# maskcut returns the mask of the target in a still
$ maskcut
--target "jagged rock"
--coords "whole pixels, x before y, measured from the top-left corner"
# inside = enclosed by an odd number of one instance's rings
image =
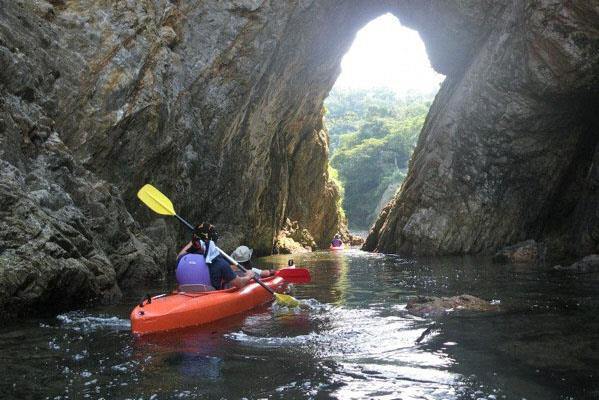
[[[399,3],[397,14],[401,22],[418,30],[425,43],[433,68],[447,76],[432,105],[410,163],[408,174],[398,195],[382,213],[366,241],[364,249],[403,254],[435,254],[494,253],[498,248],[530,238],[547,244],[547,258],[582,256],[599,250],[599,149],[597,142],[599,95],[599,10],[595,1],[566,2],[543,0],[534,2],[518,1],[477,2],[440,1],[426,2],[427,7],[418,7],[416,2]]]
[[[287,219],[285,224],[278,236],[273,249],[274,253],[281,254],[289,254],[310,252],[317,245],[307,229],[300,227],[298,222]]]
[[[84,166],[121,189],[126,205],[145,230],[157,219],[134,196],[141,185],[149,181],[171,196],[182,215],[193,222],[206,220],[235,230],[228,233],[256,249],[257,254],[269,253],[286,218],[299,222],[321,247],[326,247],[333,233],[346,228],[337,208],[338,192],[327,176],[327,138],[322,128],[322,101],[335,80],[339,61],[358,27],[377,13],[339,13],[335,4],[285,2],[278,4],[247,2],[161,2],[147,1],[107,3],[92,0],[56,3],[51,20],[42,16],[41,5],[53,7],[46,2],[25,0],[22,6],[9,1],[0,13],[0,45],[7,58],[0,79],[10,92],[38,102],[55,121],[55,130]],[[168,232],[169,241],[184,241],[183,231],[173,223]],[[321,34],[339,39],[321,42]],[[321,25],[318,19],[327,18],[332,24]],[[315,55],[334,54],[331,59]]]
[[[365,240],[364,238],[359,236],[353,235],[350,234],[346,242],[349,243],[350,246],[360,246],[364,244]]]
[[[447,297],[418,296],[409,300],[405,308],[412,314],[420,316],[437,316],[442,315],[450,311],[458,310],[482,312],[495,311],[499,309],[498,305],[492,304],[490,302],[470,295],[464,294],[459,296]]]
[[[304,253],[311,252],[312,250],[303,246],[291,238],[284,236],[280,236],[275,243],[273,251],[276,254],[289,254]]]
[[[552,268],[558,271],[566,271],[578,273],[592,273],[599,272],[599,254],[591,254],[572,264],[568,266],[557,265]]]
[[[499,263],[505,263],[509,262],[514,263],[533,263],[538,260],[539,250],[536,241],[532,240],[521,242],[514,245],[503,248],[494,255],[493,260]]]
[[[337,206],[338,193],[327,172],[327,135],[322,129],[322,105],[339,72],[339,63],[360,26],[389,10],[421,34],[434,67],[448,76],[432,107],[400,194],[382,213],[366,243],[366,248],[392,252],[453,253],[490,251],[527,238],[543,239],[552,250],[567,242],[562,252],[582,255],[597,252],[599,179],[597,143],[597,11],[592,2],[520,1],[295,1],[275,2],[237,1],[60,1],[22,0],[2,2],[0,13],[0,159],[7,174],[3,198],[18,206],[1,210],[7,247],[2,248],[1,274],[7,273],[4,304],[32,306],[58,297],[70,276],[75,289],[62,299],[72,305],[84,297],[109,297],[110,287],[156,275],[157,266],[167,264],[188,233],[173,220],[165,222],[139,203],[135,194],[142,184],[151,182],[171,197],[180,215],[195,223],[205,220],[215,223],[231,246],[245,243],[261,254],[271,252],[288,218],[307,230],[318,247],[327,247],[335,232],[347,233]],[[28,260],[39,256],[39,272],[53,264],[51,286],[37,285],[37,275],[27,275]],[[39,232],[28,229],[30,220],[47,227],[36,246],[25,246]]]
[[[46,141],[32,149],[36,154],[22,171],[6,161],[0,160],[0,202],[6,207],[0,215],[0,307],[3,319],[26,313],[41,313],[66,309],[76,305],[80,307],[92,302],[110,302],[121,297],[121,288],[147,283],[164,277],[164,270],[154,245],[140,231],[120,200],[116,189],[79,166],[71,157],[57,135],[53,134]]]

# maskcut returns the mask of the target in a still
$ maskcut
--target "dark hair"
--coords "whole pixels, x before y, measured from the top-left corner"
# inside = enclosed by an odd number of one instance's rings
[[[214,226],[207,222],[202,222],[201,224],[197,225],[193,232],[192,237],[197,240],[201,240],[206,241],[211,240],[215,242],[218,240],[218,234]]]

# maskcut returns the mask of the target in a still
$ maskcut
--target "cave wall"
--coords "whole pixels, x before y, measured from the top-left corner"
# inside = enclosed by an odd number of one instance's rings
[[[274,2],[250,0],[218,1],[150,0],[128,1],[17,0],[0,2],[0,161],[2,168],[0,195],[2,201],[0,255],[0,310],[10,310],[2,316],[51,311],[118,298],[124,288],[163,278],[188,234],[176,221],[158,217],[137,201],[136,192],[145,182],[154,184],[171,198],[179,214],[193,223],[207,220],[217,225],[222,238],[219,244],[228,251],[242,242],[254,248],[257,255],[271,252],[278,234],[290,220],[324,247],[335,232],[346,229],[337,208],[338,192],[327,176],[327,135],[322,129],[322,103],[339,72],[339,62],[360,27],[381,12],[380,6],[354,1],[333,2],[297,1]]]
[[[475,2],[452,3],[458,8],[451,14],[465,16],[474,23],[467,49],[458,53],[460,62],[445,53],[434,38],[444,36],[421,11],[396,12],[402,22],[419,30],[425,42],[434,67],[448,76],[431,108],[412,159],[406,180],[396,198],[386,207],[372,229],[365,245],[365,249],[406,254],[453,254],[494,252],[497,248],[527,239],[535,239],[543,243],[548,258],[576,257],[598,251],[599,238],[595,222],[598,214],[596,165],[598,129],[596,111],[599,107],[599,1],[510,1],[495,4],[491,10],[484,10]],[[448,3],[430,3],[429,15],[446,14]],[[454,43],[445,47],[452,50]]]
[[[369,237],[365,248],[385,252],[436,253],[482,252],[526,238],[544,239],[565,253],[595,252],[597,241],[596,95],[597,91],[597,1],[374,1],[142,0],[134,1],[14,0],[0,3],[0,198],[0,308],[15,313],[68,307],[90,301],[115,299],[123,288],[163,277],[186,233],[175,221],[155,216],[134,197],[141,184],[151,182],[171,197],[179,213],[193,223],[209,219],[222,233],[222,246],[229,249],[243,242],[255,248],[258,254],[271,252],[278,233],[290,219],[324,247],[334,232],[345,227],[337,209],[338,195],[327,174],[327,136],[322,130],[322,103],[338,74],[340,61],[360,27],[387,10],[421,33],[434,68],[448,76],[429,113],[401,193],[384,210]]]
[[[254,248],[258,254],[270,253],[277,233],[288,218],[307,228],[320,246],[325,246],[333,232],[345,228],[336,206],[337,192],[327,176],[326,138],[321,131],[321,104],[338,74],[339,60],[350,44],[355,30],[374,16],[377,12],[350,8],[342,2],[188,1],[159,1],[115,2],[67,2],[63,7],[54,7],[53,28],[60,33],[59,42],[70,50],[77,43],[73,57],[84,56],[86,64],[72,69],[73,92],[67,96],[63,94],[62,115],[56,119],[61,136],[84,166],[120,188],[129,210],[150,232],[156,218],[135,199],[135,193],[143,183],[150,182],[171,196],[181,214],[194,223],[206,220],[216,224],[226,249],[242,242]],[[176,226],[168,237],[184,238],[183,228]]]

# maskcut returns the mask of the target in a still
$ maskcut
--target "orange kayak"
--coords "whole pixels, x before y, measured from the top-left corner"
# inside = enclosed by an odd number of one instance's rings
[[[207,292],[196,293],[176,292],[171,294],[156,296],[149,301],[145,300],[133,309],[130,316],[132,333],[139,335],[170,330],[209,323],[221,319],[247,311],[259,305],[272,301],[274,297],[261,286],[254,282],[240,289],[236,288]],[[276,276],[262,279],[262,282],[276,292],[282,293],[287,284],[283,278]]]

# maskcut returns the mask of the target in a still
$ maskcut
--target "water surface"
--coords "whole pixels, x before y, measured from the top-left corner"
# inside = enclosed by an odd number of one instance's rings
[[[132,337],[127,314],[143,292],[129,293],[119,305],[66,313],[50,319],[29,320],[0,329],[0,391],[3,399],[80,399],[261,398],[367,399],[599,399],[599,275],[591,274],[576,275],[535,267],[494,265],[482,258],[440,258],[411,260],[350,250],[342,252],[320,252],[294,257],[297,265],[311,269],[313,283],[295,286],[293,294],[304,303],[301,310],[287,310],[271,304],[215,324],[140,338]],[[457,311],[436,319],[411,316],[405,309],[406,300],[415,295],[452,296],[465,292],[500,304],[501,312],[471,314]],[[260,260],[265,267],[285,266],[288,256],[274,256]],[[164,289],[152,288],[152,294]]]

